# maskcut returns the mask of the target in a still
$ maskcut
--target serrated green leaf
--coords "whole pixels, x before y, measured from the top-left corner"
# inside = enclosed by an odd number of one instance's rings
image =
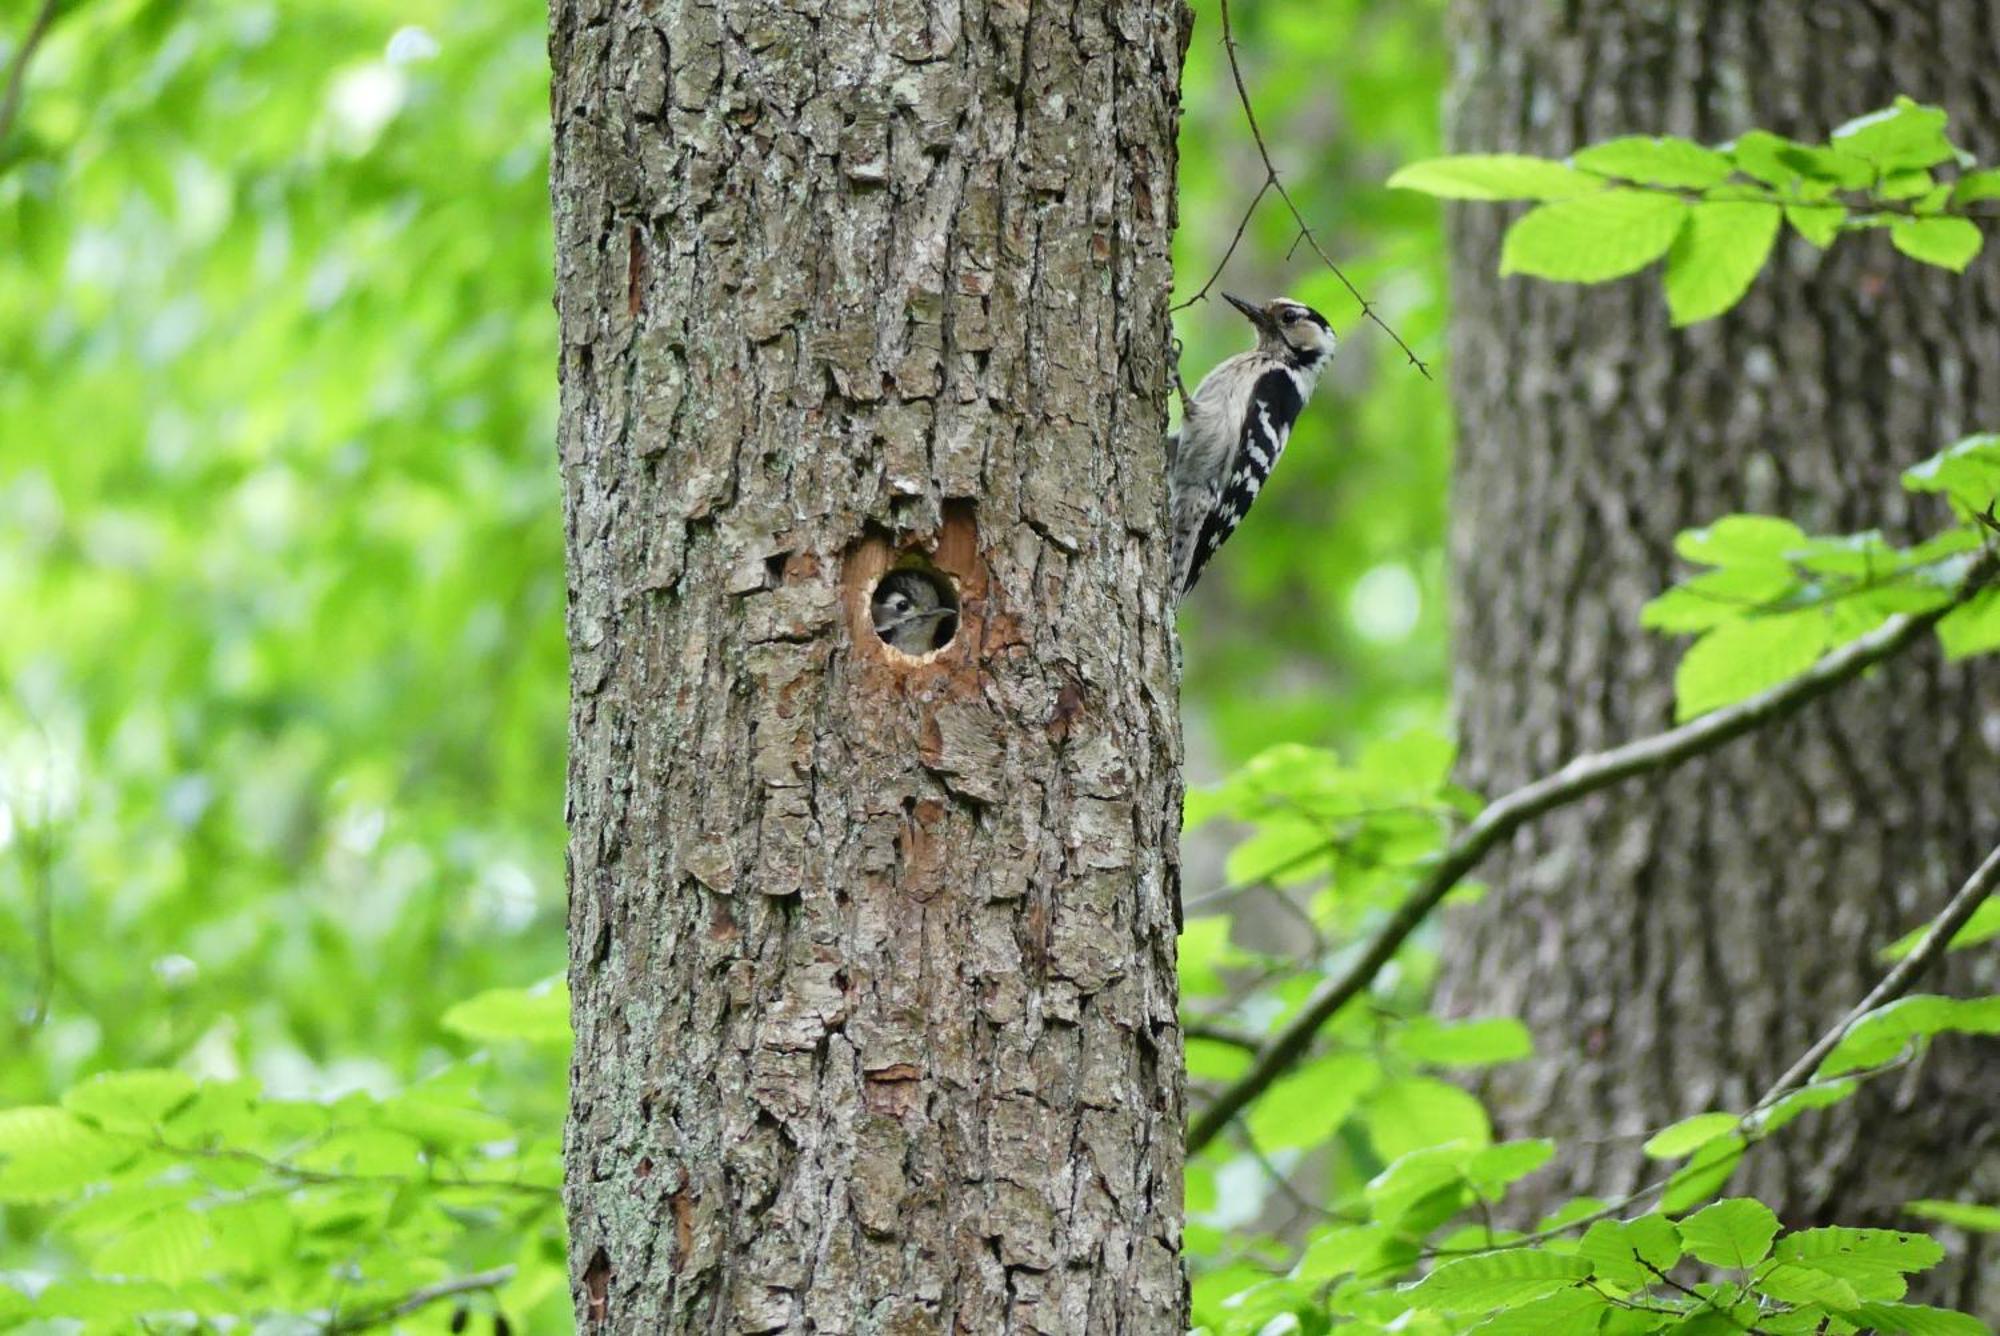
[[[1779,1226],[1775,1213],[1761,1202],[1748,1198],[1733,1198],[1716,1202],[1679,1222],[1678,1229],[1686,1251],[1698,1259],[1716,1266],[1738,1269],[1752,1267],[1768,1255]]]
[[[1789,681],[1811,667],[1828,645],[1828,623],[1824,614],[1814,608],[1725,623],[1706,633],[1685,652],[1676,673],[1677,718],[1682,721],[1745,699]]]
[[[1600,1319],[1611,1307],[1610,1299],[1586,1288],[1571,1287],[1518,1306],[1512,1306],[1482,1321],[1470,1329],[1468,1336],[1596,1336]]]
[[[1717,1137],[1733,1132],[1739,1123],[1738,1115],[1725,1112],[1705,1112],[1681,1120],[1659,1131],[1642,1146],[1643,1153],[1654,1159],[1669,1159],[1684,1156]]]
[[[1880,170],[1925,168],[1954,159],[1956,153],[1945,134],[1947,115],[1941,108],[1922,105],[1907,97],[1898,97],[1891,107],[1856,118],[1835,130],[1830,138],[1833,148],[1871,162]]]
[[[1810,199],[1815,196],[1801,186],[1815,182],[1825,183],[1819,194],[1831,189],[1860,189],[1872,183],[1877,170],[1867,159],[1833,148],[1798,143],[1760,129],[1743,133],[1726,151],[1738,169],[1764,183],[1796,190]]]
[[[1386,1227],[1379,1225],[1329,1227],[1314,1231],[1293,1272],[1293,1277],[1307,1283],[1317,1284],[1348,1274],[1373,1270],[1379,1263],[1383,1244],[1390,1238]]]
[[[1784,217],[1800,235],[1815,246],[1824,249],[1835,241],[1847,216],[1847,210],[1842,206],[1834,204],[1792,204],[1784,207]]]
[[[1937,625],[1937,633],[1948,660],[1956,661],[2000,649],[2000,587],[1990,587],[1979,592],[1946,615]]]
[[[517,1041],[540,1045],[567,1046],[571,1041],[568,988],[562,980],[552,980],[528,988],[490,990],[451,1007],[440,1020],[444,1028],[479,1042]]]
[[[1776,1252],[1777,1260],[1821,1270],[1848,1283],[1863,1300],[1899,1300],[1907,1289],[1904,1274],[1928,1270],[1944,1257],[1942,1246],[1922,1233],[1843,1227],[1826,1227],[1793,1232],[1779,1241]]]
[[[1425,1014],[1392,1031],[1389,1041],[1390,1050],[1411,1061],[1445,1067],[1477,1067],[1515,1061],[1532,1055],[1532,1037],[1526,1026],[1514,1018],[1498,1017],[1448,1022]]]
[[[1702,202],[1694,206],[1668,254],[1664,286],[1673,324],[1683,326],[1722,314],[1742,298],[1767,261],[1781,226],[1782,212],[1775,204]]]
[[[1924,1199],[1905,1203],[1905,1210],[1915,1215],[1959,1228],[1979,1232],[2000,1233],[2000,1206],[1931,1199]]]
[[[1688,206],[1673,196],[1635,190],[1616,189],[1538,207],[1510,226],[1503,244],[1500,274],[1524,274],[1551,280],[1589,283],[1607,281],[1633,273],[1665,255],[1687,218]]]
[[[1971,1315],[1926,1306],[1885,1302],[1868,1302],[1845,1315],[1856,1322],[1872,1328],[1882,1336],[1992,1336],[1992,1330],[1986,1323]]]
[[[1386,183],[1390,188],[1410,189],[1441,198],[1468,200],[1553,200],[1589,194],[1604,189],[1602,180],[1557,162],[1516,154],[1486,154],[1443,157],[1410,163],[1393,174]]]
[[[1792,554],[1808,547],[1812,540],[1794,522],[1778,517],[1755,514],[1727,514],[1702,527],[1680,531],[1674,540],[1674,552],[1689,562],[1722,567],[1788,562]]]
[[[1757,1279],[1756,1287],[1760,1292],[1783,1302],[1802,1305],[1815,1304],[1841,1311],[1852,1309],[1862,1301],[1850,1283],[1817,1268],[1791,1264],[1780,1264],[1769,1269]]]
[[[1967,219],[1952,217],[1896,218],[1890,224],[1891,240],[1897,250],[1914,260],[1961,273],[1978,254],[1983,244],[1983,236],[1977,225]]]
[[[71,1088],[61,1097],[64,1109],[106,1130],[145,1133],[157,1127],[188,1102],[196,1089],[195,1079],[183,1073],[169,1070],[136,1070],[98,1074]]]
[[[1725,566],[1699,573],[1656,596],[1641,609],[1641,626],[1668,633],[1700,632],[1771,607],[1800,588],[1798,576],[1789,565],[1777,560]]]
[[[1536,1249],[1511,1249],[1446,1262],[1422,1281],[1401,1291],[1413,1305],[1450,1312],[1485,1312],[1495,1308],[1526,1303],[1575,1284],[1589,1275],[1591,1267],[1583,1259]]]
[[[1678,1263],[1684,1249],[1677,1229],[1661,1215],[1647,1215],[1624,1221],[1602,1220],[1593,1223],[1579,1242],[1577,1255],[1591,1262],[1595,1276],[1626,1289],[1639,1289],[1656,1279],[1645,1263],[1663,1272]]]
[[[157,1282],[122,1282],[76,1277],[56,1280],[38,1297],[35,1310],[39,1316],[94,1321],[139,1317],[151,1313],[171,1311],[181,1307],[180,1297],[173,1287]]]
[[[1834,1076],[1882,1064],[1898,1055],[1910,1041],[1945,1032],[2000,1034],[2000,995],[1969,999],[1917,994],[1893,1001],[1855,1020],[1820,1065],[1817,1077]]]
[[[1648,185],[1702,189],[1720,184],[1731,174],[1732,164],[1726,155],[1690,141],[1670,136],[1656,137],[1634,136],[1605,141],[1576,153],[1572,159],[1575,166],[1587,171]]]

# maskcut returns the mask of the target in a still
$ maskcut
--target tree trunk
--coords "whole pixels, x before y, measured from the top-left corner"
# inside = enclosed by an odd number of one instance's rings
[[[1495,277],[1503,216],[1479,206],[1455,213],[1453,393],[1462,425],[1454,520],[1458,705],[1468,782],[1495,794],[1571,756],[1667,726],[1677,645],[1638,628],[1637,608],[1673,578],[1675,531],[1734,510],[1784,514],[1819,532],[1879,528],[1904,541],[1941,526],[1941,508],[1899,492],[1897,471],[1968,431],[2000,424],[2000,268],[1985,260],[1960,279],[1894,255],[1883,232],[1842,240],[1826,258],[1793,237],[1735,314],[1685,331],[1670,331],[1655,274],[1594,290]],[[1876,949],[1934,912],[2000,833],[2000,673],[1974,665],[1949,669],[1929,647],[1785,725],[1701,763],[1541,822],[1493,870],[1493,895],[1455,920],[1445,951],[1446,1004],[1460,1012],[1513,1012],[1536,1029],[1539,1057],[1499,1074],[1490,1088],[1504,1132],[1562,1137],[1574,1150],[1540,1197],[1630,1189],[1651,1176],[1637,1152],[1642,1132],[1697,1109],[1741,1109],[1877,977]],[[1740,4],[1732,0],[1588,0],[1535,4],[1456,2],[1453,148],[1561,154],[1615,134],[1670,132],[1719,143],[1753,127],[1814,139],[1905,92],[1946,106],[1958,139],[1990,160],[2000,97],[2000,10],[1984,0]],[[1750,1157],[1736,1184],[1776,1204],[1792,1223],[1882,1221],[1915,1196],[2000,1196],[2000,1070],[1990,1046],[1948,1041],[1841,1113],[1805,1120]],[[1960,1256],[1949,1296],[1972,1305],[1981,1258]]]
[[[554,168],[572,667],[570,934],[576,1046],[566,1153],[573,1279],[581,1329],[593,1332],[1178,1332],[1186,1305],[1179,1266],[1182,1079],[1174,974],[1179,739],[1164,517],[1163,438],[1181,17],[1174,0],[873,5],[557,0],[552,17]],[[889,569],[960,604],[936,652],[899,653],[874,631],[875,583]]]

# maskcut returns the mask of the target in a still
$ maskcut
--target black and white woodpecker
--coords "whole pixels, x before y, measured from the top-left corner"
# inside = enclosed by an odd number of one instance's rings
[[[1338,343],[1325,318],[1306,304],[1280,297],[1260,306],[1226,293],[1224,297],[1253,323],[1259,339],[1255,348],[1222,361],[1204,377],[1186,406],[1182,425],[1168,437],[1173,527],[1172,564],[1177,598],[1192,590],[1206,564],[1241,523],[1283,452],[1291,429]]]

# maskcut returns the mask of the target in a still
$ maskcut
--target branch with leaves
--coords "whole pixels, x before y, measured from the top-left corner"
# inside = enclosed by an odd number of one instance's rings
[[[1785,225],[1816,247],[1827,248],[1843,235],[1885,227],[1896,250],[1922,263],[1962,272],[1983,248],[1980,220],[2000,216],[1987,207],[2000,198],[2000,168],[1984,168],[1948,139],[1945,111],[1900,97],[1893,106],[1847,123],[1821,143],[1804,143],[1755,129],[1718,148],[1675,137],[1625,137],[1584,148],[1562,162],[1518,154],[1464,154],[1408,164],[1388,184],[1456,201],[1532,201],[1538,205],[1507,228],[1499,271],[1565,282],[1599,283],[1631,275],[1665,258],[1664,291],[1675,326],[1717,317],[1739,302],[1767,262]]]
[[[1532,820],[1626,779],[1665,771],[1787,716],[1923,640],[1945,617],[1983,593],[2000,566],[2000,553],[1987,551],[1970,565],[1950,599],[1925,611],[1893,615],[1878,628],[1826,655],[1809,670],[1761,694],[1706,715],[1663,734],[1600,753],[1577,757],[1553,774],[1519,788],[1490,804],[1460,833],[1344,971],[1321,982],[1294,1016],[1264,1044],[1250,1067],[1198,1115],[1189,1128],[1187,1143],[1191,1154],[1205,1147],[1243,1108],[1269,1088],[1307,1052],[1317,1031],[1343,1006],[1367,989],[1416,929],[1495,846]]]

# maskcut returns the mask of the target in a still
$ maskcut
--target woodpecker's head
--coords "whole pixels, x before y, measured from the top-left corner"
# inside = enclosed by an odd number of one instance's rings
[[[1337,339],[1324,317],[1308,305],[1286,298],[1276,298],[1261,306],[1231,294],[1224,294],[1225,298],[1251,321],[1258,331],[1260,350],[1285,358],[1290,364],[1303,370],[1318,370],[1336,349]]]

